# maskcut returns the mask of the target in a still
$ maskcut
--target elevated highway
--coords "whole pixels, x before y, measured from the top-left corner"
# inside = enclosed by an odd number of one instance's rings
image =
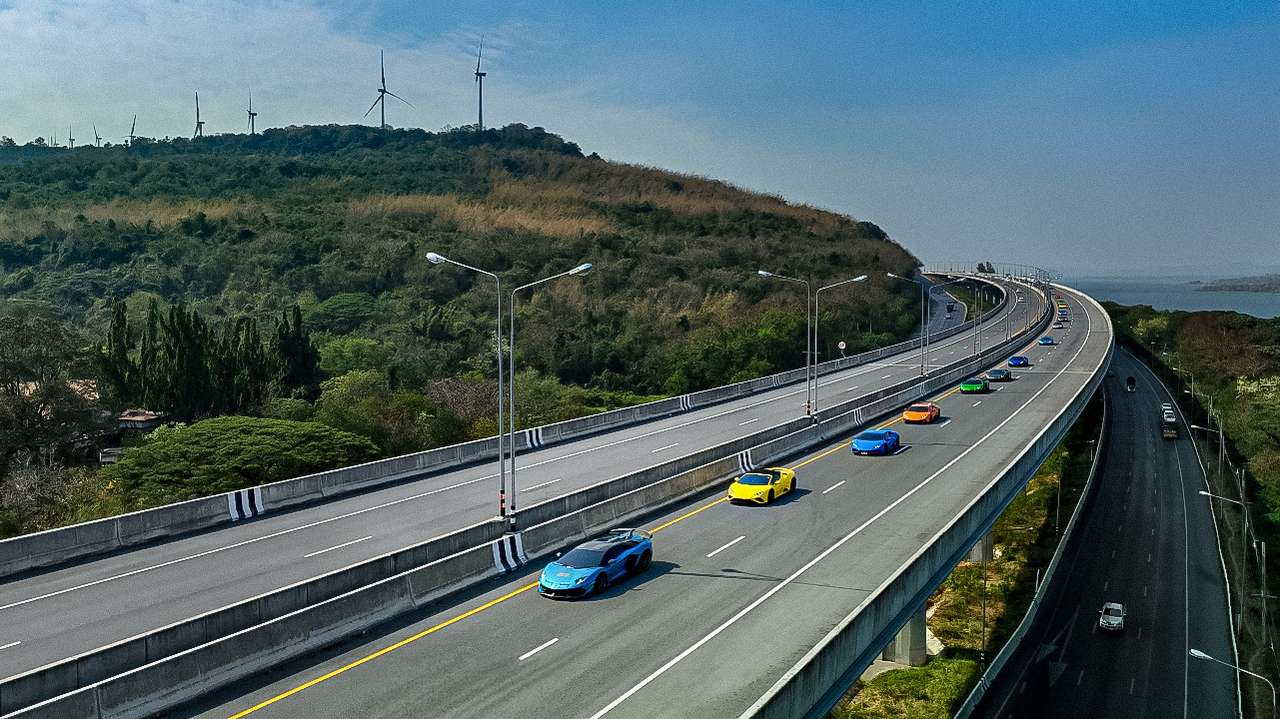
[[[891,457],[854,457],[844,436],[787,462],[796,469],[801,490],[769,507],[732,506],[713,496],[657,514],[644,525],[655,531],[656,562],[647,574],[626,580],[599,597],[573,603],[544,600],[534,590],[540,565],[508,575],[462,603],[429,609],[377,636],[354,640],[250,683],[239,696],[222,695],[178,714],[199,717],[401,716],[429,714],[456,717],[518,716],[539,712],[571,717],[681,717],[820,716],[866,666],[1002,510],[1060,438],[1101,380],[1113,348],[1109,321],[1098,305],[1085,297],[1064,291],[1073,317],[1054,345],[1026,344],[1032,364],[986,395],[963,395],[951,388],[938,393],[944,421],[930,426],[899,427],[906,447]],[[960,347],[935,347],[939,360]]]
[[[273,514],[210,531],[11,578],[0,584],[0,644],[3,650],[3,679],[97,649],[184,619],[254,597],[490,518],[495,513],[494,500],[497,477],[491,464],[470,466],[296,510]],[[519,502],[523,506],[578,490],[601,479],[714,445],[757,428],[779,425],[804,415],[805,389],[793,384],[739,400],[520,454]],[[832,403],[869,394],[919,376],[918,350],[821,377],[821,394]],[[1010,303],[1001,316],[983,324],[980,334],[968,333],[929,345],[929,362],[936,367],[968,357],[977,343],[997,343],[1043,309],[1044,298],[1027,288],[1023,304]]]

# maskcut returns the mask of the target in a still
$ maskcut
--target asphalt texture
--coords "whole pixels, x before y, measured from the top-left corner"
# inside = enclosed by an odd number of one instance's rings
[[[437,537],[497,515],[498,477],[496,463],[470,466],[294,510],[274,513],[209,531],[0,581],[0,656],[0,678],[13,676]],[[805,415],[806,388],[799,384],[574,441],[518,454],[518,490],[510,501],[528,506]],[[918,350],[821,378],[821,407],[828,407],[919,376]],[[930,363],[935,367],[965,359],[972,353],[972,332],[930,346]],[[983,330],[989,343],[1005,337],[1007,322],[987,322]],[[1043,299],[1037,292],[1022,290],[1032,304],[1029,316],[1034,317]],[[1025,305],[1010,304],[1010,312],[1026,314]]]
[[[1189,657],[1192,648],[1235,664],[1223,570],[1208,498],[1198,493],[1208,488],[1183,421],[1178,440],[1162,439],[1158,425],[1161,403],[1173,401],[1154,375],[1125,352],[1117,351],[1105,387],[1110,432],[1097,475],[1034,624],[973,715],[993,719],[1111,717],[1124,719],[1190,717],[1201,719],[1235,717],[1237,699],[1234,672],[1221,664]],[[1099,613],[1104,602],[1122,602],[1127,614],[1123,634],[1099,629]],[[1135,376],[1136,393],[1127,392],[1124,380]]]
[[[550,601],[535,592],[540,564],[493,581],[477,591],[276,670],[170,714],[175,717],[505,717],[543,714],[561,717],[738,717],[831,629],[924,546],[994,480],[1100,369],[1111,339],[1099,307],[1072,299],[1073,323],[1057,345],[1025,347],[1034,364],[984,395],[961,395],[953,388],[935,397],[944,414],[935,424],[903,426],[898,420],[882,422],[903,434],[904,448],[889,457],[853,456],[846,438],[786,462],[797,471],[798,490],[767,506],[733,506],[716,494],[661,512],[640,526],[654,531],[655,559],[649,572],[621,580],[601,595],[578,601]]]

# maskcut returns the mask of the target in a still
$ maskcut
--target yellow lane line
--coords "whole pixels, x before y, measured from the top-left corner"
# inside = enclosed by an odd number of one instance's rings
[[[239,719],[381,656],[427,636],[453,624],[538,586],[537,581],[509,593],[369,655],[234,715],[228,719]],[[728,497],[723,497],[648,531],[656,532],[726,501]],[[796,469],[827,456],[844,447],[846,443],[842,442],[825,451],[796,465]],[[942,395],[936,399],[943,399],[957,391],[958,387]],[[882,426],[887,427],[900,420],[900,417]]]
[[[727,501],[728,497],[723,497],[699,508],[650,530],[651,533],[659,531],[676,523],[721,503]]]
[[[444,628],[538,586],[536,582],[520,588],[480,606],[353,662],[232,716],[230,719],[239,719],[331,678],[438,631]],[[672,525],[720,503],[727,501],[727,497],[717,500],[659,526],[650,531],[655,532]]]
[[[234,715],[229,719],[239,719],[333,677],[415,641],[535,587],[539,584],[534,583],[523,587],[408,638],[394,644],[286,692],[261,703],[251,708]]]

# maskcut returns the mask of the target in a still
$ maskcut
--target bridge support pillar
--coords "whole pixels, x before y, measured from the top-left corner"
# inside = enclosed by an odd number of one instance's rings
[[[983,563],[992,561],[994,557],[993,553],[994,543],[993,531],[988,530],[978,542],[974,545],[969,554],[968,561],[972,563]]]
[[[883,660],[911,666],[924,666],[927,662],[927,632],[925,607],[921,606],[918,612],[911,617],[903,628],[886,647],[882,654]]]

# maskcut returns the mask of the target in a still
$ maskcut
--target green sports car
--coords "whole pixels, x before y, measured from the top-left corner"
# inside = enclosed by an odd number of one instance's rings
[[[989,389],[989,384],[987,379],[982,377],[975,377],[964,380],[960,385],[960,391],[963,393],[986,393]]]

